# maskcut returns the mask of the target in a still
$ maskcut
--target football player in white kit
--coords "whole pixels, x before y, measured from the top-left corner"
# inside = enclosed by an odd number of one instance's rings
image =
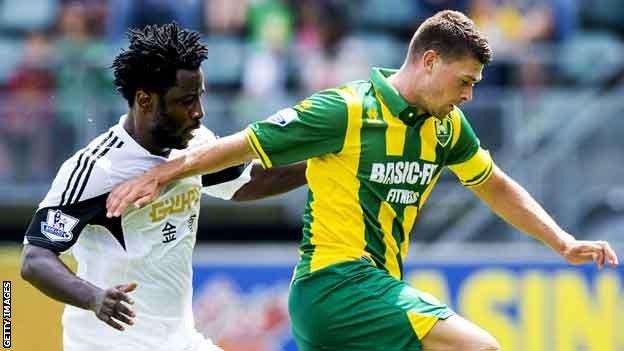
[[[259,165],[230,168],[215,174],[188,178],[167,186],[152,203],[141,208],[130,208],[119,218],[106,218],[106,196],[115,185],[137,175],[193,146],[214,141],[214,135],[200,123],[203,113],[200,98],[205,91],[200,63],[207,58],[207,47],[202,44],[198,33],[181,29],[175,23],[129,31],[130,46],[115,58],[113,65],[116,87],[128,103],[130,111],[116,124],[62,164],[48,193],[40,204],[25,235],[21,276],[50,297],[67,304],[62,318],[64,351],[120,350],[125,351],[204,351],[220,349],[195,330],[192,312],[192,251],[195,244],[201,192],[227,199],[253,199],[288,191],[305,183],[305,164],[264,172]],[[78,263],[77,274],[72,273],[58,257],[59,253],[70,251]]]

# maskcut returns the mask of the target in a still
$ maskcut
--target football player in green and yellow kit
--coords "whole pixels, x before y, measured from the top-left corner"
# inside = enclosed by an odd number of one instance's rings
[[[109,216],[118,216],[130,203],[139,206],[150,201],[166,183],[188,176],[212,172],[256,158],[267,168],[307,160],[306,178],[309,186],[299,260],[291,286],[289,308],[294,336],[301,350],[455,350],[468,351],[501,349],[496,340],[484,330],[457,315],[445,305],[402,280],[402,265],[408,250],[410,232],[417,216],[444,168],[449,169],[497,214],[522,231],[542,241],[574,265],[594,260],[598,266],[618,264],[617,257],[607,242],[577,240],[560,228],[529,194],[495,165],[489,153],[483,148],[458,105],[471,100],[473,87],[482,79],[482,68],[491,60],[491,50],[486,39],[464,14],[453,11],[443,11],[424,21],[412,38],[406,59],[399,70],[373,68],[368,80],[357,81],[314,94],[294,107],[282,110],[264,121],[253,123],[245,130],[193,151],[178,159],[157,167],[115,189],[108,200]]]

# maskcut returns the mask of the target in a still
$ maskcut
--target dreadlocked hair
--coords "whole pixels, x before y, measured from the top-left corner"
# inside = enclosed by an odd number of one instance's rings
[[[176,82],[176,72],[180,69],[197,70],[200,66],[201,62],[207,58],[208,47],[200,42],[200,34],[194,31],[190,31],[179,27],[177,23],[173,22],[165,25],[149,25],[141,29],[129,29],[128,36],[130,44],[127,50],[122,50],[115,58],[111,67],[114,71],[114,83],[118,92],[125,98],[131,107],[134,103],[134,98],[137,90],[142,90],[159,93],[163,93],[170,87],[174,86]]]

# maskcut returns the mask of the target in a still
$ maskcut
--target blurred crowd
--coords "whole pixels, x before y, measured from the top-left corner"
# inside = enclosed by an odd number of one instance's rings
[[[577,84],[591,75],[592,66],[583,65],[584,44],[604,41],[602,48],[617,47],[624,32],[624,2],[615,0],[380,0],[94,0],[0,0],[0,181],[9,183],[47,182],[71,151],[114,122],[125,109],[124,102],[114,91],[110,67],[113,57],[125,44],[127,28],[174,21],[201,32],[209,46],[209,58],[204,66],[209,93],[206,97],[206,124],[221,133],[232,131],[314,91],[355,79],[365,79],[371,66],[397,67],[401,64],[409,39],[421,21],[439,10],[450,8],[464,11],[488,34],[495,53],[493,64],[487,69],[483,85],[518,89],[528,96],[551,84]],[[567,47],[583,35],[596,39],[585,39],[580,46]]]

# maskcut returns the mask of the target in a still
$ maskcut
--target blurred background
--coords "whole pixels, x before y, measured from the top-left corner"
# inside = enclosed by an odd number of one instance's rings
[[[17,272],[20,244],[29,220],[63,160],[116,122],[126,110],[126,102],[114,91],[110,67],[113,58],[126,44],[125,32],[128,28],[173,21],[202,33],[209,48],[209,57],[203,66],[208,92],[204,98],[204,125],[224,136],[320,90],[356,79],[367,79],[371,66],[399,68],[413,32],[424,19],[442,9],[465,11],[488,36],[494,52],[494,60],[484,71],[484,80],[476,88],[473,102],[462,107],[486,148],[490,149],[498,165],[526,187],[563,227],[579,238],[610,240],[623,256],[622,232],[624,225],[624,117],[624,2],[620,0],[290,0],[0,0],[0,231],[2,279],[14,281],[13,350],[60,350],[59,307],[22,282]],[[418,219],[410,240],[414,241],[405,274],[418,287],[433,293],[499,337],[504,350],[610,351],[624,349],[624,338],[614,327],[624,322],[624,298],[621,287],[622,269],[599,272],[592,267],[574,268],[565,266],[557,256],[496,218],[448,173],[440,181]],[[289,331],[285,304],[290,271],[295,264],[306,188],[286,195],[256,202],[240,204],[204,198],[195,261],[195,310],[198,328],[229,350],[295,350]],[[37,338],[31,338],[33,325],[42,325]]]

